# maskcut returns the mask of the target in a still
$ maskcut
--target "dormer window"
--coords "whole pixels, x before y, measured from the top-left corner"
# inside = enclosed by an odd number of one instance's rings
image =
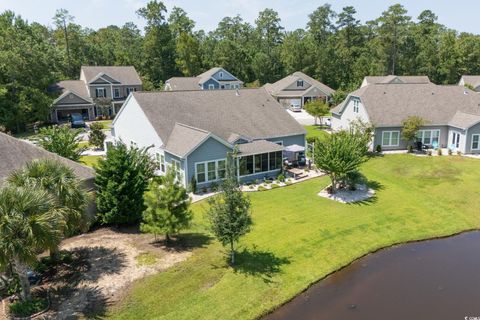
[[[74,97],[75,96],[71,93],[68,95],[69,99],[73,99]]]
[[[219,75],[220,78],[223,78],[223,72],[220,72]]]
[[[353,110],[355,113],[359,113],[359,101],[358,99],[354,99],[353,102]]]
[[[304,81],[302,80],[297,80],[297,87],[303,87],[304,83]]]

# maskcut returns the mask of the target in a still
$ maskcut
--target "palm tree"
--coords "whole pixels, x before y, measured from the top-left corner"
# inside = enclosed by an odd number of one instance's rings
[[[9,183],[18,187],[41,189],[49,193],[63,209],[64,219],[64,229],[61,231],[64,236],[68,236],[79,230],[86,230],[90,220],[86,213],[86,209],[89,200],[89,196],[87,192],[75,175],[72,169],[59,161],[47,159],[41,160],[36,160],[26,164],[23,168],[12,172],[8,180]],[[51,253],[53,255],[57,252],[57,248],[52,248]]]
[[[30,287],[27,275],[28,266],[36,261],[38,252],[54,247],[58,246],[61,239],[64,220],[62,210],[57,204],[54,198],[43,189],[24,188],[8,185],[0,189],[0,266],[11,265],[14,272],[18,275],[21,287],[21,291],[20,296],[23,301],[31,300]]]

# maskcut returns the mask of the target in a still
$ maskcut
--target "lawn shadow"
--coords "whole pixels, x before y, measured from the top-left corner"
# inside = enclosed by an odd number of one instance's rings
[[[373,180],[368,180],[367,185],[370,188],[376,191],[384,190],[385,189],[384,185],[377,181]]]
[[[262,277],[265,282],[272,282],[271,278],[276,274],[281,272],[281,266],[292,263],[288,257],[277,257],[274,253],[267,251],[261,251],[254,248],[252,249],[244,249],[235,254],[235,264],[232,266],[235,272],[243,274]]]
[[[213,238],[207,234],[201,233],[183,233],[176,236],[171,236],[170,241],[166,241],[165,237],[158,237],[157,240],[153,240],[150,244],[155,247],[163,249],[170,252],[178,252],[187,251],[198,248],[204,248],[212,242]]]
[[[372,189],[376,192],[371,197],[358,201],[346,203],[349,205],[355,205],[360,206],[371,205],[377,202],[378,201],[378,197],[377,192],[384,189],[384,185],[377,181],[373,180],[369,180],[368,182],[367,180],[367,188]]]

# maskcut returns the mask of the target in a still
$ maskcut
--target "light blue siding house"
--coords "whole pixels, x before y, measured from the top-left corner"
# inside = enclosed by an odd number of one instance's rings
[[[417,132],[415,144],[432,148],[447,148],[455,152],[470,154],[480,154],[480,94],[462,86],[437,85],[425,81],[421,83],[403,82],[383,82],[377,83],[368,83],[359,89],[349,94],[341,104],[332,109],[332,130],[347,129],[352,121],[359,120],[373,124],[375,129],[372,145],[373,149],[380,146],[382,150],[405,150],[413,142],[402,140],[402,121],[411,116],[417,116],[425,120],[425,125]]]
[[[136,92],[131,95],[120,111],[112,125],[112,133],[115,139],[134,144],[140,147],[150,147],[150,151],[160,164],[158,174],[163,175],[169,167],[177,171],[180,181],[187,187],[194,178],[199,188],[206,187],[213,183],[218,183],[225,177],[227,156],[237,149],[236,166],[238,179],[242,182],[250,181],[278,175],[282,169],[284,148],[294,144],[305,148],[305,129],[294,120],[275,99],[270,96],[264,89],[227,90],[166,91],[160,92]]]
[[[165,84],[165,91],[177,91],[200,90],[216,90],[235,89],[239,89],[243,87],[243,82],[229,72],[224,69],[219,67],[215,67],[195,77],[173,77],[167,80]]]

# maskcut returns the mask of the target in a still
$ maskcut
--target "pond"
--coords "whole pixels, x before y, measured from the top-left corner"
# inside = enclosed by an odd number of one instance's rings
[[[384,319],[392,320],[401,319],[480,319],[480,232],[470,232],[451,237],[406,244],[383,250],[360,259],[343,269],[329,276],[264,318],[269,320],[278,319],[363,319],[367,320]]]

